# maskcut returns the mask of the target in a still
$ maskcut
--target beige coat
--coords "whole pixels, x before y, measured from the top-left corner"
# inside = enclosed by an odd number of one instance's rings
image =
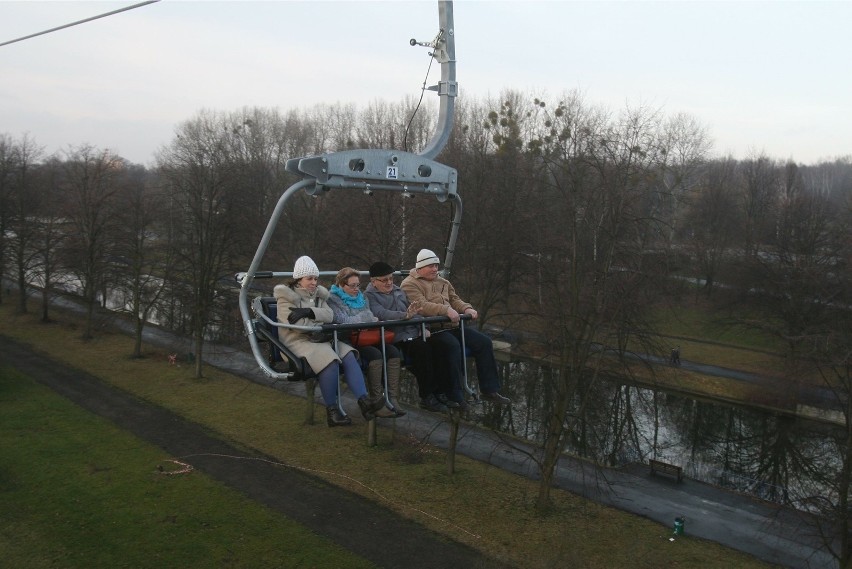
[[[307,290],[299,287],[291,288],[285,285],[277,285],[274,289],[274,296],[277,300],[278,321],[286,323],[291,307],[302,308],[313,308],[316,319],[304,318],[296,322],[297,325],[310,326],[326,323],[331,323],[333,319],[333,310],[326,305],[330,293],[324,286],[318,286],[314,295],[310,295]],[[310,334],[287,328],[278,328],[279,339],[298,357],[304,357],[314,371],[318,373],[333,362],[340,362],[342,357],[355,349],[342,342],[337,343],[340,353],[338,357],[330,343],[314,343],[309,340]]]
[[[402,281],[400,287],[411,302],[420,301],[422,309],[420,315],[425,316],[446,316],[448,308],[451,307],[462,315],[467,308],[472,308],[471,304],[463,300],[457,295],[453,286],[449,281],[439,276],[432,281],[421,278],[413,269],[408,276]],[[458,327],[457,323],[446,323],[432,326],[434,328],[445,328]]]

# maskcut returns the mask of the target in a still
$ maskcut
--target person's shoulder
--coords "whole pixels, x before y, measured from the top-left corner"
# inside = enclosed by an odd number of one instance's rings
[[[403,280],[400,286],[401,287],[403,287],[409,284],[414,284],[418,282],[418,278],[415,272],[412,271],[412,272],[407,275]]]
[[[326,293],[326,295],[320,298],[324,300],[329,304],[339,305],[342,304],[342,300],[335,294]]]
[[[273,291],[273,295],[276,299],[281,298],[291,301],[298,300],[298,295],[293,289],[288,286],[283,284],[279,284],[274,287]]]
[[[330,294],[329,290],[325,287],[321,285],[318,285],[317,290],[317,296],[321,299],[325,300],[329,299],[331,295]]]

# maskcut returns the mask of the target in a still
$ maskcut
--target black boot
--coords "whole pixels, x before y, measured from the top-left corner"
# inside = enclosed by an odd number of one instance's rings
[[[369,421],[375,418],[375,412],[384,405],[383,400],[376,402],[371,400],[366,396],[361,396],[357,402],[365,420]]]
[[[353,424],[351,418],[341,412],[337,405],[327,406],[327,423],[329,427],[346,426]]]

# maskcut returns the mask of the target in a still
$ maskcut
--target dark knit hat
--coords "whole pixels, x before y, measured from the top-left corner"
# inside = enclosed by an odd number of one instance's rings
[[[379,261],[371,265],[369,269],[369,273],[370,277],[379,277],[384,276],[390,274],[394,272],[394,268],[386,262]]]

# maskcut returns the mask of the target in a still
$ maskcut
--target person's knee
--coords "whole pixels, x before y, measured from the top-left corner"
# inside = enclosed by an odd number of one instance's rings
[[[438,351],[437,356],[440,358],[458,358],[461,354],[461,345],[456,342],[451,342],[443,345]]]

